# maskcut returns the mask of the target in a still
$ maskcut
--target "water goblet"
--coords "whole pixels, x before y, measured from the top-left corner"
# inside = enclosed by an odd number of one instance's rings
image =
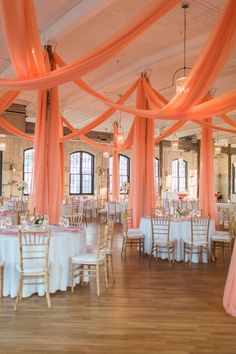
[[[61,228],[64,224],[64,217],[60,217],[58,223],[60,227],[61,225]]]
[[[6,223],[7,229],[8,227],[9,229],[12,224],[12,220],[11,216],[7,216],[6,219]]]
[[[64,215],[63,224],[65,228],[69,227],[69,219],[65,216]]]

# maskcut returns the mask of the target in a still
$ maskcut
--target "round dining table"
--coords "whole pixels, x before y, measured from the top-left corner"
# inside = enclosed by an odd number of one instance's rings
[[[65,291],[69,285],[71,287],[71,258],[80,253],[86,252],[87,246],[85,229],[81,228],[70,227],[66,228],[55,226],[50,226],[51,231],[51,235],[49,251],[49,262],[50,272],[49,289],[50,293],[54,293],[58,290]],[[20,259],[18,229],[13,227],[11,228],[0,231],[0,259],[4,264],[3,287],[3,296],[15,297],[17,295],[19,276],[16,266]],[[27,285],[23,287],[23,297],[28,297],[35,293],[41,296],[45,295],[45,289],[44,285]]]
[[[184,261],[183,242],[185,240],[190,240],[191,236],[191,221],[187,219],[173,219],[170,223],[170,240],[175,240],[175,257],[174,257],[176,261]],[[143,232],[145,237],[144,242],[144,252],[151,255],[152,241],[152,234],[151,217],[142,217],[140,223],[139,229]],[[209,245],[210,249],[210,241],[211,235],[215,234],[215,223],[213,219],[210,220],[208,235]],[[198,257],[195,253],[192,258],[192,263],[198,263]],[[168,258],[168,252],[161,254],[161,258],[166,259]],[[203,258],[203,262],[208,262],[204,254]]]

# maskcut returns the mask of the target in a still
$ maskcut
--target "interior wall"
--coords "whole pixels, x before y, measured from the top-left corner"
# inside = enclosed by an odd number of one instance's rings
[[[32,142],[27,141],[18,137],[8,135],[6,138],[7,147],[3,154],[3,195],[8,197],[11,196],[20,196],[20,192],[17,189],[17,183],[23,180],[23,153],[24,149],[32,147]],[[71,153],[77,151],[87,151],[91,153],[95,156],[95,170],[94,191],[95,195],[99,195],[106,196],[107,174],[109,159],[103,158],[103,152],[84,143],[77,140],[65,143],[65,196],[69,195],[69,162]],[[180,157],[188,162],[188,187],[189,195],[195,198],[197,194],[197,154],[192,152],[175,152],[165,148],[164,151],[164,163],[163,170],[164,174],[163,189],[164,192],[172,192],[172,182],[171,178],[172,170],[171,166],[172,160]],[[222,154],[214,158],[215,174],[215,179],[214,183],[215,187],[215,191],[220,191],[223,195],[223,201],[228,202],[228,159],[227,154]],[[123,154],[132,158],[132,151],[128,151]],[[236,203],[236,195],[231,195],[231,201]],[[236,155],[232,155],[232,164],[236,162]],[[159,157],[158,147],[155,152],[157,157]],[[131,177],[132,175],[132,163],[131,165]]]

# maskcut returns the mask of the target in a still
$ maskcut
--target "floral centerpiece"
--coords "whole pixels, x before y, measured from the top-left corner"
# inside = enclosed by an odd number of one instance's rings
[[[34,219],[34,224],[37,225],[42,225],[44,221],[44,216],[42,215],[36,215]]]
[[[176,213],[178,217],[184,216],[185,213],[184,210],[179,207],[176,209]]]
[[[20,191],[24,192],[24,189],[28,187],[28,186],[27,182],[23,181],[20,181],[17,185],[17,189]]]
[[[178,193],[178,195],[179,199],[183,199],[188,196],[188,193],[182,192]]]
[[[124,184],[123,182],[120,189],[124,192],[123,193],[129,194],[130,187],[130,183],[128,182],[124,182]]]

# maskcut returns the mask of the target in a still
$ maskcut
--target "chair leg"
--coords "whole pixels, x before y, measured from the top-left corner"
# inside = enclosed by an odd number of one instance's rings
[[[97,296],[100,296],[100,279],[99,270],[99,266],[97,263],[96,268],[96,276],[97,290]]]
[[[74,290],[74,266],[72,262],[71,267],[71,276],[72,282],[71,291],[73,294]]]
[[[113,283],[115,283],[114,270],[113,263],[113,259],[112,254],[108,257],[110,257],[111,273]]]
[[[152,246],[149,260],[149,266],[151,266],[152,259],[153,253],[153,244]]]
[[[122,248],[121,252],[121,256],[123,256],[125,244],[125,239],[123,238]]]
[[[105,283],[107,289],[109,287],[108,278],[108,264],[106,256],[105,259],[105,264],[104,268],[105,278]]]
[[[22,273],[20,273],[19,278],[18,292],[17,295],[15,303],[15,307],[14,309],[16,312],[18,304],[21,299],[22,299],[23,283],[23,277]]]
[[[45,278],[46,286],[46,297],[48,308],[51,308],[51,303],[49,289],[49,282],[48,273]]]

